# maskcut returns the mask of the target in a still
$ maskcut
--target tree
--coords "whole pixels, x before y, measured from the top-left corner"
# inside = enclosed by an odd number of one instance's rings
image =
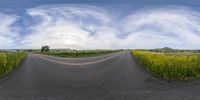
[[[42,52],[48,52],[50,49],[50,47],[46,45],[47,46],[42,46],[41,51]]]

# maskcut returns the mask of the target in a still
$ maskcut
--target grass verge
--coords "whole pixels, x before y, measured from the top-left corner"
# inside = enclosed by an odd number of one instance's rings
[[[24,60],[27,55],[28,54],[24,52],[22,53],[0,53],[0,77],[2,77],[10,72],[17,67],[17,66],[20,62]]]
[[[132,51],[133,56],[136,57],[139,61],[139,63],[145,67],[145,69],[152,73],[156,77],[168,80],[193,80],[200,79],[200,55],[196,54],[190,55],[169,55],[157,53],[155,53],[144,51]]]

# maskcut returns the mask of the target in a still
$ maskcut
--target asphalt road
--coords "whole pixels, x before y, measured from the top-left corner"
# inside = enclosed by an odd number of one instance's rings
[[[200,100],[200,81],[188,82],[167,82],[163,80],[156,79],[143,69],[141,66],[137,65],[134,59],[129,52],[123,52],[103,56],[84,58],[65,58],[53,57],[30,54],[20,66],[12,73],[0,81],[0,100]]]

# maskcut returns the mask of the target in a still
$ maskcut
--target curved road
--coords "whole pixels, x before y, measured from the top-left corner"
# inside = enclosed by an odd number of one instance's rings
[[[83,58],[71,59],[73,58],[65,58],[45,56],[39,55],[29,54],[29,55],[16,71],[15,71],[0,81],[0,100],[200,100],[200,81],[182,83],[176,82],[168,82],[154,78],[141,67],[137,65],[134,59],[129,52],[122,52],[113,54],[95,57]]]

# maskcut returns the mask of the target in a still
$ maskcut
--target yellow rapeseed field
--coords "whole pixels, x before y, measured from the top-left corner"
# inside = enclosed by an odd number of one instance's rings
[[[25,60],[25,58],[27,55],[27,53],[23,53],[25,52],[21,53],[0,53],[0,77],[1,77],[6,74],[13,70],[24,58]]]
[[[150,52],[142,51],[132,51],[133,55],[138,59],[140,64],[142,65],[155,76],[161,78],[169,80],[189,80],[200,79],[200,55],[196,54],[190,55],[171,55],[159,54]]]

